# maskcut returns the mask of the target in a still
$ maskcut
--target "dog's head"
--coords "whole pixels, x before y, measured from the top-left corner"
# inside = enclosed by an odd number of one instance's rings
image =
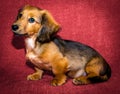
[[[39,8],[28,5],[27,5],[21,9],[18,14],[17,19],[13,24],[12,27],[12,29],[15,34],[22,35],[32,36],[36,34],[37,36],[37,40],[41,42],[49,41],[51,36],[55,34],[58,30],[60,28],[59,24],[58,24],[47,10],[43,10]]]

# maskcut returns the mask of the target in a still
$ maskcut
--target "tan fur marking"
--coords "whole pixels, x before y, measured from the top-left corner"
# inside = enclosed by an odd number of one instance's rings
[[[99,75],[100,71],[102,67],[101,63],[98,62],[101,62],[100,58],[93,58],[87,65],[85,70],[86,70],[87,73],[91,73],[92,72],[96,74],[97,75]]]

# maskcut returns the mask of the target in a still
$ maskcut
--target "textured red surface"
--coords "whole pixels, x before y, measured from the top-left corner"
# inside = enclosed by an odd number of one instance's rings
[[[120,70],[119,72],[120,66],[120,59],[119,61],[120,55],[120,4],[120,0],[2,0],[0,3],[0,94],[119,94],[120,92],[120,79],[119,81],[120,75]],[[107,60],[110,65],[112,69],[112,76],[110,80],[104,83],[87,85],[81,86],[76,86],[72,84],[72,80],[70,78],[65,85],[57,87],[50,86],[50,80],[52,79],[52,75],[50,75],[47,71],[44,75],[42,80],[38,81],[27,81],[26,78],[27,75],[33,72],[33,71],[25,62],[24,42],[22,38],[18,37],[13,38],[13,34],[11,30],[11,25],[14,21],[17,14],[18,9],[25,5],[25,4],[29,4],[43,8],[49,10],[57,21],[61,24],[62,29],[59,33],[63,38],[78,41],[89,45],[94,48],[103,55],[103,57]]]

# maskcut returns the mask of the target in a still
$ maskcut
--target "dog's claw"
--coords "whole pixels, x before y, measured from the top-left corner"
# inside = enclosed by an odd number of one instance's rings
[[[36,73],[32,73],[34,74],[31,74],[27,76],[27,80],[40,80],[41,78],[42,77],[38,74]]]

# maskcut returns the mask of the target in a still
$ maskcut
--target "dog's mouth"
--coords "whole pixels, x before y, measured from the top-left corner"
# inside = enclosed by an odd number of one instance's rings
[[[28,34],[27,33],[23,34],[19,34],[15,32],[13,32],[15,36],[28,36]]]

